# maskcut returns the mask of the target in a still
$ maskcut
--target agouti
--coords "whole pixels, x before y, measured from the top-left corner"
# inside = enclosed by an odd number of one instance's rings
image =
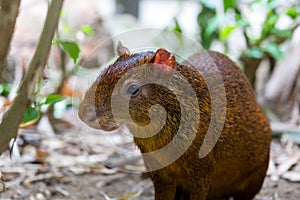
[[[254,198],[261,188],[268,167],[271,132],[268,121],[264,115],[256,101],[255,95],[247,78],[235,63],[225,56],[219,53],[210,51],[193,56],[189,61],[178,64],[174,55],[164,49],[160,49],[155,52],[130,53],[128,49],[119,43],[118,49],[119,57],[100,74],[96,81],[86,93],[79,110],[79,117],[89,126],[107,131],[114,130],[125,124],[133,135],[135,143],[141,150],[148,173],[154,184],[156,200],[188,199],[193,200],[218,199],[227,199],[231,197],[238,200],[246,200]],[[216,143],[210,152],[205,156],[200,156],[199,152],[209,128],[211,121],[223,123],[220,130],[214,130]],[[222,78],[225,90],[223,96],[220,91],[220,101],[216,95],[211,95],[207,82],[203,74],[217,74]],[[222,113],[212,120],[212,96],[216,101],[225,105],[224,119],[222,122]],[[197,67],[193,66],[197,62]]]

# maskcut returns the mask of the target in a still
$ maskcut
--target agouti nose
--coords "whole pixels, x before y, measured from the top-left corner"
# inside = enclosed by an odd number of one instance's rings
[[[84,103],[82,103],[79,108],[78,114],[80,119],[86,123],[88,124],[97,120],[96,112],[95,107],[96,106],[91,105],[87,105]]]

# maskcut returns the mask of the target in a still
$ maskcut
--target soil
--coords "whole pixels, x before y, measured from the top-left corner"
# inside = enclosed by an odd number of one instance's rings
[[[2,178],[2,182],[0,182],[0,199],[35,199],[40,200],[49,199],[96,199],[103,200],[118,199],[123,200],[127,199],[144,200],[153,199],[154,193],[152,182],[146,176],[142,176],[143,165],[141,160],[136,161],[136,159],[127,158],[119,163],[126,163],[115,169],[108,169],[99,161],[104,160],[117,160],[120,158],[124,159],[124,154],[115,152],[121,147],[136,151],[132,143],[123,134],[120,138],[117,132],[110,135],[97,132],[77,127],[76,130],[70,129],[62,133],[51,135],[36,134],[39,129],[31,129],[19,134],[19,144],[22,138],[23,144],[19,146],[19,153],[22,155],[17,159],[11,159],[5,154],[0,157],[0,170]],[[281,174],[294,170],[299,173],[299,159],[292,161],[293,155],[299,155],[299,148],[297,145],[285,142],[277,138],[273,138],[271,149],[271,160],[273,164],[270,168],[276,168],[278,171],[270,169],[266,178],[262,189],[255,199],[258,200],[293,200],[300,199],[300,182],[297,180],[290,181],[277,173],[285,167]],[[104,142],[104,138],[109,136],[114,145]],[[80,138],[84,132],[84,139]],[[111,148],[111,146],[118,146],[118,148]],[[90,157],[91,153],[96,159]],[[88,145],[84,140],[89,141]],[[76,132],[80,132],[78,136]]]

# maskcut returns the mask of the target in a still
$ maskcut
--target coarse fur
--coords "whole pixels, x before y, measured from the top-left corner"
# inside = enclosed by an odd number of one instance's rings
[[[169,155],[161,154],[156,160],[144,158],[145,164],[149,171],[148,173],[154,184],[156,200],[188,199],[192,200],[225,199],[232,197],[237,200],[250,200],[258,193],[261,188],[268,167],[271,132],[268,121],[264,115],[256,101],[255,95],[247,78],[235,63],[223,54],[211,51],[191,57],[192,63],[198,62],[197,69],[187,61],[181,64],[175,63],[175,57],[166,57],[168,53],[165,49],[160,49],[156,52],[146,52],[131,54],[128,49],[124,49],[117,60],[101,73],[96,81],[87,92],[79,110],[79,116],[86,123],[92,127],[109,131],[117,129],[120,125],[116,121],[126,124],[128,119],[121,112],[128,112],[122,103],[125,98],[129,101],[129,110],[132,121],[140,126],[146,126],[151,120],[162,121],[160,117],[153,119],[149,116],[149,109],[154,105],[158,104],[164,107],[166,111],[166,120],[161,130],[153,136],[144,138],[134,137],[134,141],[142,153],[148,153],[162,148],[172,141],[178,132],[181,116],[187,119],[191,124],[183,124],[183,134],[179,136],[181,140],[176,144],[179,150],[185,150],[177,160],[159,170],[151,171],[152,167],[157,165]],[[223,129],[217,143],[211,152],[205,158],[199,158],[199,151],[210,123],[211,117],[211,102],[210,95],[203,73],[212,75],[216,73],[220,74],[224,84],[226,99],[226,116]],[[190,95],[183,93],[187,110],[181,110],[180,103],[172,91],[158,84],[149,84],[141,85],[137,93],[133,95],[126,94],[129,85],[139,78],[147,79],[144,73],[134,73],[128,76],[127,80],[120,81],[128,71],[141,66],[147,69],[149,64],[154,65],[153,78],[164,79],[172,75],[167,67],[171,65],[178,72],[188,81],[196,93],[197,99],[193,99]],[[119,102],[119,109],[118,116],[113,116],[111,105],[112,98],[117,98]],[[176,86],[178,79],[174,78],[172,84]],[[186,150],[184,146],[190,142],[191,137],[191,144]],[[192,130],[193,125],[197,126],[197,130]],[[196,116],[200,111],[200,121]],[[157,62],[161,67],[154,67]],[[190,134],[195,131],[195,138]],[[196,103],[198,110],[192,105]],[[189,115],[182,116],[187,111]],[[149,130],[144,129],[146,135]],[[218,70],[211,66],[216,65]]]

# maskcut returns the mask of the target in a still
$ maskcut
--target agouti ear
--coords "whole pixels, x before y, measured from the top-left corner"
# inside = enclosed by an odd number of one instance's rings
[[[170,54],[167,50],[161,48],[157,50],[154,56],[154,58],[153,65],[158,64],[160,69],[168,71],[173,70],[175,67],[176,60],[174,56]]]
[[[117,47],[117,52],[119,56],[125,55],[127,55],[125,54],[130,55],[130,50],[124,46],[122,45],[121,41],[119,41]]]

